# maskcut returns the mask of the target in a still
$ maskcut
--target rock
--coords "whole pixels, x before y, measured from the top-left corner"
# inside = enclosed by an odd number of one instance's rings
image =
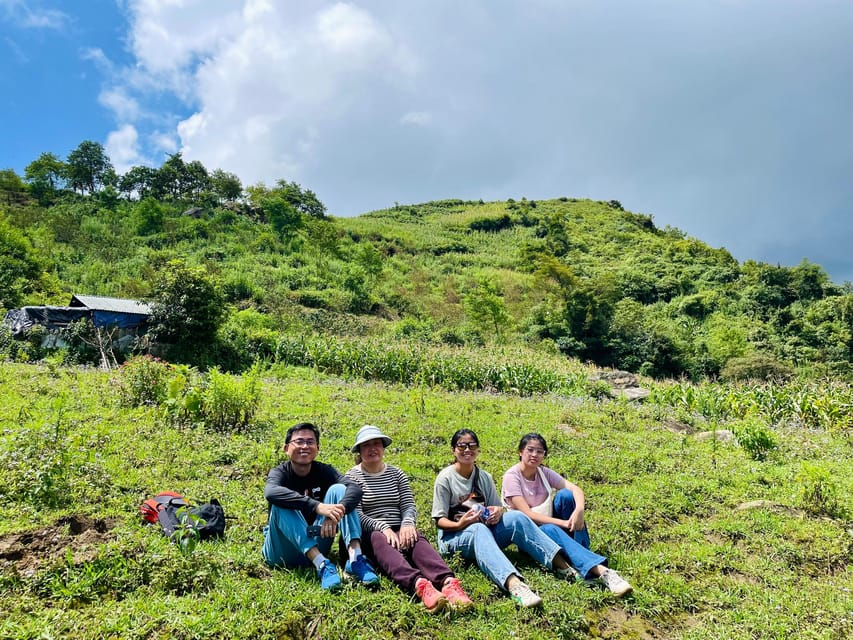
[[[742,503],[733,510],[737,512],[759,509],[767,509],[778,513],[782,513],[790,515],[802,515],[803,512],[799,509],[780,504],[767,500],[755,500]]]
[[[685,435],[690,435],[695,433],[695,429],[691,426],[668,417],[663,423],[663,427],[667,430],[673,433]]]
[[[568,424],[564,423],[556,424],[556,428],[565,433],[569,435],[581,437],[587,435],[580,431],[576,428]]]
[[[649,396],[651,392],[647,389],[639,387],[628,387],[626,388],[615,388],[610,391],[610,395],[614,397],[623,397],[631,401],[636,401],[643,400]]]
[[[715,439],[722,442],[734,441],[735,437],[733,431],[721,429],[714,431],[708,431],[696,433],[694,437],[700,441]]]
[[[610,396],[616,398],[625,398],[631,401],[638,401],[647,398],[651,393],[649,390],[639,387],[637,376],[629,372],[623,371],[600,371],[588,379],[592,382],[606,382],[611,388],[609,392]]]

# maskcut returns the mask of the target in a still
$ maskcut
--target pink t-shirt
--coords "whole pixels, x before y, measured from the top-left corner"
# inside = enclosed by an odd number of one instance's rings
[[[565,481],[560,474],[544,466],[540,466],[550,486],[545,487],[538,472],[532,481],[525,479],[521,472],[520,463],[517,463],[504,474],[502,481],[502,498],[507,507],[512,508],[508,498],[522,496],[531,507],[541,504],[547,499],[551,487],[558,489],[565,488]]]

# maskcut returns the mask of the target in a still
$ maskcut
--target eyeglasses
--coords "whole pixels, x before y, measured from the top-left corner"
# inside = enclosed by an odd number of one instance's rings
[[[302,447],[306,446],[311,447],[315,446],[318,442],[314,439],[298,438],[297,439],[291,440],[289,444],[294,444],[297,446]]]
[[[475,443],[470,443],[466,442],[464,443],[458,443],[455,445],[457,449],[464,451],[465,450],[477,451],[479,449],[479,445]]]
[[[527,447],[524,450],[527,454],[535,456],[544,456],[546,453],[545,449]]]

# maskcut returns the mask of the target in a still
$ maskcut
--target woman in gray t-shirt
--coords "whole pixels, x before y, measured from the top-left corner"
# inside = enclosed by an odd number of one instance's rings
[[[455,462],[438,473],[434,486],[432,516],[438,529],[438,549],[443,554],[459,553],[465,558],[476,562],[481,570],[496,584],[509,592],[516,603],[524,607],[541,606],[542,600],[523,581],[519,572],[500,550],[512,543],[543,565],[553,569],[561,576],[571,577],[571,569],[559,546],[544,534],[529,517],[518,511],[507,512],[501,504],[492,476],[477,466],[476,461],[479,454],[479,441],[475,433],[468,429],[459,429],[450,440]]]

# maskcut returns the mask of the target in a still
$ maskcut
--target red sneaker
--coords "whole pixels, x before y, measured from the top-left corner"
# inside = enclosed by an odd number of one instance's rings
[[[418,578],[415,584],[415,591],[417,595],[421,600],[426,608],[431,614],[439,611],[445,607],[448,603],[447,598],[441,593],[435,589],[431,582],[423,578]]]
[[[474,604],[462,588],[460,582],[455,576],[446,581],[441,591],[447,600],[452,609],[465,610],[473,606]]]

